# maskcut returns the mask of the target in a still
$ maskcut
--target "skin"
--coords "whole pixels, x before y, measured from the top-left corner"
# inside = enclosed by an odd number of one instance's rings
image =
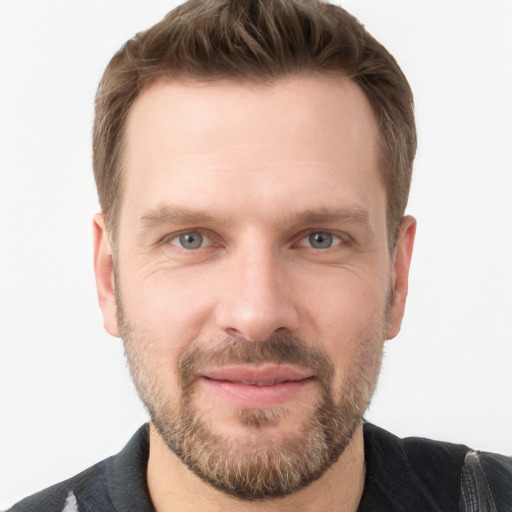
[[[371,336],[371,354],[379,358],[385,338],[393,338],[399,332],[407,293],[409,268],[416,225],[413,217],[405,217],[394,253],[389,252],[386,225],[386,193],[378,166],[378,129],[370,105],[357,85],[348,79],[301,75],[279,80],[272,86],[229,82],[157,82],[140,95],[127,118],[125,165],[125,187],[119,215],[119,227],[115,260],[124,311],[134,332],[149,343],[144,346],[146,362],[172,408],[177,406],[180,393],[176,373],[177,360],[192,343],[215,347],[226,338],[239,337],[257,343],[286,330],[327,355],[334,367],[333,395],[337,402],[362,338]],[[207,485],[180,462],[152,427],[147,482],[153,502],[158,511],[183,510],[356,510],[364,484],[363,428],[359,427],[342,455],[318,480],[290,496],[262,502],[242,502]],[[114,336],[120,336],[114,287],[113,253],[101,213],[95,217],[95,265],[98,293],[106,330]],[[228,400],[199,381],[195,390],[194,405],[216,432],[242,440],[252,428],[240,422]],[[297,432],[319,398],[319,389],[314,383],[282,401],[283,414],[278,421],[257,432],[262,446]],[[192,251],[180,246],[179,234],[197,232],[203,234],[204,245]],[[310,233],[332,233],[334,245],[325,249],[311,247]],[[392,298],[386,321],[384,313],[391,292]]]

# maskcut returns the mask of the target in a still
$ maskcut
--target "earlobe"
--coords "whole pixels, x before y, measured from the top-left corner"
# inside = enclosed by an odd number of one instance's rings
[[[107,332],[113,336],[119,337],[119,333],[117,317],[117,308],[115,294],[114,271],[112,252],[111,245],[103,213],[98,213],[94,216],[93,223],[94,247],[94,266],[98,299],[100,307],[102,311],[104,320],[104,326]]]
[[[409,272],[416,230],[416,220],[411,216],[406,216],[403,220],[393,257],[393,264],[392,268],[393,274],[393,297],[388,318],[388,326],[387,339],[392,339],[399,333],[404,312],[408,290],[408,284]]]

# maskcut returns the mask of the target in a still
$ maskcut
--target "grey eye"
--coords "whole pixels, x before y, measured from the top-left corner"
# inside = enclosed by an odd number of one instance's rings
[[[319,249],[325,249],[330,248],[333,244],[334,239],[333,235],[327,232],[316,232],[312,233],[308,236],[308,240],[311,247]]]
[[[201,247],[203,243],[203,237],[200,233],[194,232],[183,234],[176,238],[175,240],[177,240],[182,248],[189,250],[197,249]],[[174,244],[177,245],[179,244]]]

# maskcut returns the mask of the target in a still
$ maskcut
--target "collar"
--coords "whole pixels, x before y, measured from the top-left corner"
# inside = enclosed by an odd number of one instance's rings
[[[369,423],[363,424],[366,473],[365,485],[358,512],[368,512],[378,510],[379,512],[404,511],[410,512],[458,510],[460,491],[461,471],[468,448],[462,445],[443,443],[422,438],[411,438],[401,439],[386,431]],[[154,512],[147,485],[146,472],[149,454],[149,424],[144,424],[134,435],[123,450],[108,461],[106,478],[109,497],[117,511],[130,512]]]

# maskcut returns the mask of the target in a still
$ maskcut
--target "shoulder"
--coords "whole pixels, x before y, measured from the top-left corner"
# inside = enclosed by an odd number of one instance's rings
[[[8,512],[76,512],[79,510],[78,505],[78,500],[82,501],[93,495],[100,501],[105,501],[108,497],[106,486],[106,480],[105,476],[110,458],[98,463],[73,477],[34,494],[24,499],[13,506]]]
[[[468,512],[487,511],[512,512],[512,457],[486,452],[468,451],[462,471],[461,488],[461,509]]]
[[[474,451],[464,445],[438,441],[418,437],[400,438],[372,424],[365,423],[364,428],[365,450],[365,459],[367,467],[367,480],[363,497],[370,506],[367,510],[373,510],[376,504],[379,510],[458,510],[471,512],[498,511],[512,511],[512,500],[510,496],[512,483],[512,462],[510,458],[500,455]],[[479,491],[479,500],[485,499],[501,504],[501,508],[469,508],[471,503]],[[464,504],[466,498],[468,505]]]
[[[104,512],[116,510],[131,510],[139,512],[153,511],[147,488],[146,479],[146,469],[149,451],[149,436],[147,423],[136,432],[121,452],[100,462],[71,478],[28,497],[13,506],[8,512]]]

